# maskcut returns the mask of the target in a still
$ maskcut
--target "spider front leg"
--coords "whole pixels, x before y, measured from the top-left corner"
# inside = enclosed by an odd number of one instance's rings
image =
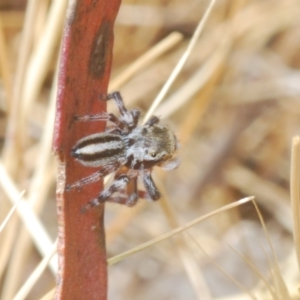
[[[89,209],[94,206],[96,206],[106,201],[118,203],[123,204],[125,204],[129,206],[132,206],[137,202],[138,198],[137,192],[133,192],[129,197],[120,196],[122,197],[112,197],[112,195],[116,192],[122,192],[127,186],[130,181],[131,180],[129,176],[125,175],[120,175],[108,189],[104,191],[96,198],[88,202],[81,210],[81,212],[85,212]],[[134,182],[136,181],[136,177],[131,179]],[[136,183],[132,184],[136,185]]]
[[[139,198],[137,186],[137,177],[135,177],[131,179],[127,186],[127,193],[128,197],[126,203],[127,206],[134,206],[137,202]]]
[[[145,192],[143,191],[138,191],[137,188],[137,177],[130,179],[129,183],[128,181],[127,189],[118,191],[121,195],[107,198],[105,201],[115,203],[126,205],[130,207],[132,207],[136,204],[140,197],[141,198],[145,198]]]
[[[125,126],[114,114],[110,113],[103,112],[98,114],[93,115],[77,116],[74,117],[75,121],[83,122],[92,121],[109,121],[115,124],[118,128],[123,129],[124,129]]]
[[[143,182],[146,190],[148,194],[152,201],[153,200],[158,200],[161,196],[161,195],[154,182],[151,175],[151,170],[144,170],[143,177]]]
[[[137,126],[140,115],[140,111],[137,109],[135,109],[128,111],[124,104],[123,98],[119,92],[114,92],[109,94],[100,96],[100,99],[103,100],[107,101],[113,98],[119,110],[121,115],[120,120],[125,124],[131,129],[135,128]]]

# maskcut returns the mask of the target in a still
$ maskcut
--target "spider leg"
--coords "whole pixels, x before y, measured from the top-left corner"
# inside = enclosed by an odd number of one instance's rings
[[[113,172],[118,166],[114,165],[108,165],[101,169],[91,175],[84,178],[75,182],[76,183],[69,184],[66,186],[66,190],[69,191],[75,188],[81,188],[82,186],[90,184],[98,181],[104,177],[105,176]]]
[[[115,203],[123,205],[127,205],[128,197],[127,195],[120,195],[122,196],[117,196],[108,198],[105,202]],[[81,210],[83,211],[81,212],[85,212],[88,208],[89,210],[89,207]]]
[[[113,197],[111,197],[105,200],[107,202],[111,202],[126,205],[130,207],[134,206],[137,202],[139,198],[144,198],[139,196],[143,193],[144,196],[145,192],[137,190],[137,178],[133,178],[128,182],[127,189],[119,190],[120,195]]]
[[[131,179],[127,186],[127,192],[128,198],[126,204],[128,206],[134,206],[137,202],[139,198],[137,187],[137,177],[135,177]]]
[[[105,112],[101,112],[101,113],[93,115],[87,114],[89,115],[79,116],[74,116],[74,120],[77,121],[81,122],[92,121],[107,121],[109,118],[109,114]]]
[[[125,125],[113,114],[111,113],[102,112],[102,113],[92,115],[76,116],[74,117],[75,121],[83,122],[92,121],[109,121],[115,124],[121,129],[123,129]]]
[[[98,197],[90,201],[84,206],[82,207],[81,211],[84,212],[90,208],[94,206],[97,206],[106,201],[114,202],[111,197],[113,193],[124,190],[130,180],[130,178],[126,175],[120,175],[117,180],[115,180],[113,184],[107,189],[100,193]],[[121,198],[122,200],[122,197],[118,197]],[[116,199],[118,198],[117,196]]]
[[[135,170],[130,170],[126,167],[124,168],[120,168],[116,173],[114,178],[117,179],[122,175],[126,174],[130,179],[126,187],[126,189],[120,190],[118,191],[121,196],[113,197],[110,198],[105,201],[109,202],[112,202],[122,204],[124,204],[128,206],[134,206],[137,202],[140,197],[139,196],[140,191],[138,191],[137,184],[138,177],[139,173]]]
[[[160,119],[156,116],[151,116],[149,120],[145,123],[146,126],[150,126],[150,127],[158,123],[159,123]]]
[[[146,191],[140,190],[138,190],[138,197],[141,199],[147,199],[145,200],[149,199],[149,195]]]
[[[158,200],[161,196],[161,195],[154,182],[151,175],[151,171],[149,170],[144,170],[143,175],[143,182],[146,190],[152,200]]]
[[[107,101],[113,98],[120,112],[121,116],[121,121],[122,121],[130,128],[135,128],[137,125],[140,114],[140,111],[137,109],[135,109],[128,111],[124,104],[124,102],[120,93],[118,92],[114,92],[109,94],[100,96],[100,99],[103,100]]]
[[[105,200],[107,202],[116,203],[129,206],[130,207],[134,206],[137,203],[138,199],[149,199],[149,194],[145,191],[138,190],[136,195],[135,193],[134,198],[132,194],[133,200],[132,198],[130,202],[129,199],[130,195],[125,195],[125,191],[124,190],[124,194],[119,196],[111,197]]]
[[[121,130],[124,129],[125,126],[124,125],[119,119],[120,118],[117,118],[114,114],[110,113],[109,116],[108,120],[112,122],[117,125],[117,127],[121,129]]]
[[[134,108],[130,111],[133,117],[135,126],[133,127],[136,127],[138,123],[139,119],[139,118],[141,114],[140,110],[136,108]]]

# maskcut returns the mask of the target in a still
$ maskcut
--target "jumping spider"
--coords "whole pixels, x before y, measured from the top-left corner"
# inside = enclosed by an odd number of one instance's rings
[[[161,125],[158,117],[152,116],[143,126],[138,126],[140,111],[137,109],[127,110],[119,92],[112,93],[100,98],[106,101],[113,98],[120,112],[119,118],[112,114],[104,113],[75,118],[80,121],[109,121],[114,125],[107,128],[104,133],[98,133],[87,136],[79,140],[72,149],[71,154],[78,162],[85,166],[89,167],[100,168],[97,172],[72,184],[67,186],[67,190],[83,187],[82,186],[99,180],[110,173],[116,171],[115,180],[109,188],[100,193],[98,197],[89,201],[82,209],[83,212],[90,208],[106,201],[114,202],[124,204],[131,206],[135,205],[139,198],[149,198],[154,201],[159,199],[161,195],[151,177],[152,167],[159,166],[167,170],[173,169],[178,166],[178,161],[172,158],[178,146],[176,138],[174,134],[168,127]],[[137,190],[137,181],[138,177],[142,177],[146,192]],[[117,191],[119,195],[114,195]]]

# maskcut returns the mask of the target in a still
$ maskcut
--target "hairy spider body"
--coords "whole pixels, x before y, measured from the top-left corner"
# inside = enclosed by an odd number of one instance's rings
[[[140,112],[138,109],[128,110],[125,107],[123,101],[119,92],[115,92],[106,96],[103,100],[114,99],[119,109],[121,116],[118,118],[112,114],[105,113],[77,118],[80,121],[99,121],[108,120],[115,124],[111,127],[107,128],[106,132],[93,134],[85,137],[79,140],[72,149],[71,154],[76,160],[84,166],[98,168],[97,172],[72,184],[67,186],[68,190],[88,184],[99,180],[106,175],[115,171],[117,172],[114,183],[106,190],[105,190],[83,207],[83,212],[90,207],[108,201],[115,202],[131,206],[135,204],[139,197],[155,200],[160,199],[160,194],[153,181],[151,176],[152,168],[157,165],[167,169],[174,169],[178,164],[177,160],[171,160],[177,148],[177,140],[173,132],[166,126],[161,124],[158,117],[152,116],[145,125],[138,126]],[[137,179],[140,175],[142,177],[146,192],[137,191]],[[112,196],[118,191],[119,196]],[[124,167],[126,170],[124,174]]]

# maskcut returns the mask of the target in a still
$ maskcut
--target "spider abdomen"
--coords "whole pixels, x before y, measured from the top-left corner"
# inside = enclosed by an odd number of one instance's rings
[[[120,135],[108,133],[96,133],[83,138],[77,142],[77,143],[73,148],[71,153],[81,164],[86,166],[95,167],[104,166],[109,164],[113,164],[126,158],[125,149],[125,145]]]

